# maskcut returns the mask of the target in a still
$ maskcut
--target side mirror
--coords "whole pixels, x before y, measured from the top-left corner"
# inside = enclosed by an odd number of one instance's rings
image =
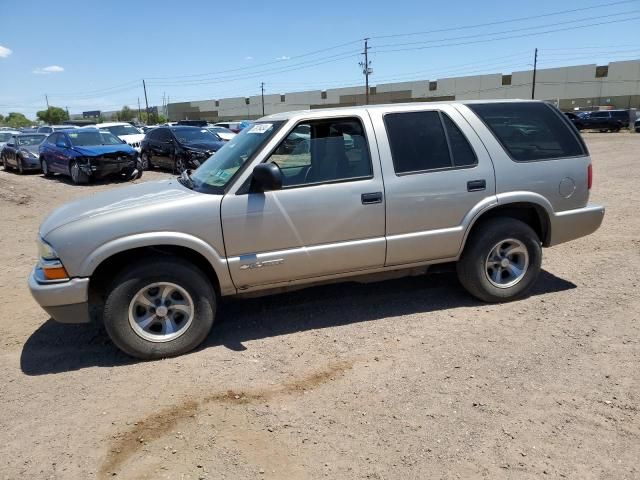
[[[251,186],[251,191],[256,192],[262,192],[274,190],[279,190],[282,188],[283,180],[282,173],[279,167],[273,163],[263,163],[256,166],[253,171]]]

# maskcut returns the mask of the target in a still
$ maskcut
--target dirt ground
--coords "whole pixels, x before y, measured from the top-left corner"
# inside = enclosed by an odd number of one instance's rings
[[[530,298],[510,304],[484,305],[464,293],[452,272],[377,283],[324,286],[266,298],[224,302],[210,337],[200,350],[178,358],[147,363],[135,361],[118,352],[99,325],[60,325],[50,320],[30,296],[25,282],[36,256],[35,240],[40,220],[61,203],[119,185],[105,184],[79,187],[33,174],[24,177],[0,171],[0,478],[271,479],[513,478],[640,479],[640,134],[584,134],[593,157],[595,178],[592,199],[609,207],[602,228],[592,236],[544,251],[543,272]],[[167,173],[147,172],[141,181],[165,177]]]

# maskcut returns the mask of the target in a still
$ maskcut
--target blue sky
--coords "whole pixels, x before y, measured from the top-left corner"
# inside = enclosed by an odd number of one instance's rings
[[[371,37],[372,85],[385,82],[446,77],[530,69],[534,47],[540,48],[539,68],[640,58],[640,0],[625,1],[601,0],[539,0],[532,2],[458,0],[454,3],[419,0],[371,1],[350,0],[313,2],[271,0],[232,2],[158,0],[151,2],[113,0],[102,2],[84,0],[48,1],[1,0],[3,22],[0,31],[0,114],[18,110],[30,117],[45,106],[44,95],[48,93],[50,104],[67,108],[73,113],[85,110],[112,110],[144,101],[141,79],[147,79],[150,105],[161,104],[164,93],[172,102],[258,94],[263,80],[266,94],[354,85],[364,82],[358,64],[363,37]]]

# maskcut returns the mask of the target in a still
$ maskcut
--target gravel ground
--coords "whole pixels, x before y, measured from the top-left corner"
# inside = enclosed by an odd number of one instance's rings
[[[640,157],[640,134],[585,134],[595,165],[593,200],[608,205],[603,227],[592,236],[544,251],[543,271],[529,299],[505,305],[484,305],[466,295],[451,272],[377,283],[324,286],[266,298],[224,302],[209,340],[198,351],[179,358],[142,363],[119,354],[98,325],[60,325],[50,320],[31,298],[25,280],[34,262],[36,229],[46,213],[63,202],[117,186],[105,183],[78,188],[58,179],[0,172],[0,263],[5,266],[0,270],[0,478],[169,478],[174,479],[315,478],[366,479],[412,478],[625,479],[640,478],[640,273]],[[141,181],[164,177],[165,173],[147,172]]]

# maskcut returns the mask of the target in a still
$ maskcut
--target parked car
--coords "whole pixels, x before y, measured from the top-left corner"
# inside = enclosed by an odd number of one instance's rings
[[[603,132],[608,131],[612,131],[616,132],[623,128],[628,128],[629,124],[630,114],[628,110],[602,110],[600,111],[586,112],[573,122],[579,130],[590,129],[596,129]]]
[[[636,133],[640,133],[640,119],[636,119],[635,123],[634,124],[634,128]]]
[[[45,126],[42,126],[37,128],[37,133],[42,133],[49,134],[54,132],[55,131],[74,129],[78,128],[78,127],[71,125],[49,125]]]
[[[15,167],[20,175],[28,170],[40,170],[39,150],[39,146],[46,138],[47,134],[27,133],[21,133],[13,137],[2,149],[0,153],[0,157],[2,157],[2,163],[5,171]]]
[[[218,122],[213,126],[226,128],[230,130],[235,133],[239,133],[244,129],[251,126],[254,122],[247,120],[241,120],[243,121],[225,122]]]
[[[145,135],[132,125],[126,122],[111,122],[109,123],[100,123],[95,125],[95,128],[108,131],[122,140],[133,148],[139,153],[141,150],[141,143]]]
[[[133,179],[142,175],[142,170],[138,168],[138,155],[136,151],[117,137],[110,133],[96,129],[80,129],[59,131],[49,135],[39,148],[41,168],[45,177],[49,177],[56,173],[70,176],[74,184],[86,183],[92,179],[118,174]]]
[[[529,294],[541,268],[542,249],[588,235],[600,227],[605,208],[588,202],[592,179],[591,158],[579,134],[555,107],[537,101],[477,101],[469,102],[380,105],[282,113],[265,117],[236,137],[194,172],[184,171],[180,177],[98,193],[55,210],[41,225],[39,233],[40,260],[28,280],[33,297],[55,319],[62,322],[88,322],[90,307],[101,306],[106,330],[116,345],[130,355],[145,359],[169,357],[191,351],[207,337],[222,296],[260,294],[350,278],[358,280],[423,273],[433,264],[456,262],[460,282],[472,295],[485,302],[511,301]],[[311,149],[283,156],[273,153],[301,126],[309,126]],[[344,135],[351,135],[355,148],[346,150]],[[532,136],[509,135],[526,127]],[[92,298],[103,298],[105,303],[93,303]]]
[[[226,128],[217,126],[207,126],[206,129],[208,130],[222,141],[228,141],[234,138],[237,134]]]
[[[0,132],[0,150],[2,150],[7,143],[10,142],[13,137],[19,134],[20,134],[20,132],[16,130],[3,130],[1,131]]]
[[[171,127],[161,127],[151,130],[146,134],[141,146],[141,160],[142,168],[147,169],[156,166],[172,170],[179,173],[186,169],[196,169],[225,144],[205,128],[186,126],[173,126]]]
[[[206,127],[209,123],[205,120],[180,120],[176,122],[177,125],[186,126],[202,127]]]

